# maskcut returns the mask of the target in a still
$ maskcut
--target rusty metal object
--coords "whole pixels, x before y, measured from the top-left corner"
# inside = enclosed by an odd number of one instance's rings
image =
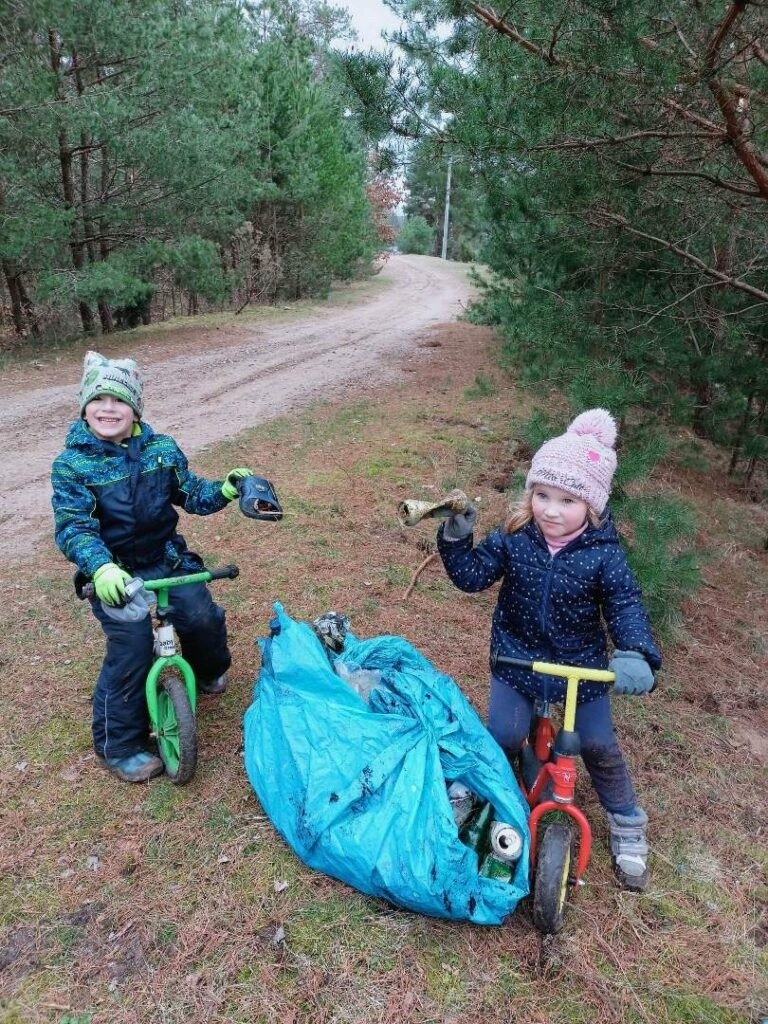
[[[438,502],[434,503],[418,500],[405,500],[398,503],[397,510],[398,519],[403,526],[412,526],[426,518],[446,519],[455,514],[464,514],[471,502],[464,492],[458,489],[454,489]]]

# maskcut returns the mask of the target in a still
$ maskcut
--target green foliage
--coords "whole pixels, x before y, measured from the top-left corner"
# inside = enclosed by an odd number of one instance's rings
[[[65,302],[74,298],[90,304],[104,302],[117,306],[123,306],[140,303],[150,299],[154,291],[153,285],[137,276],[125,260],[117,256],[110,260],[87,265],[78,276],[59,273],[49,274],[40,276],[37,293],[41,299]]]
[[[556,424],[552,422],[548,414],[541,409],[537,409],[520,427],[520,432],[526,441],[531,452],[538,450],[544,442],[553,436],[561,433],[565,430],[567,423]]]
[[[415,144],[409,155],[405,180],[407,195],[405,206],[405,216],[422,216],[442,238],[444,220],[448,164],[450,158],[451,168],[451,181],[447,254],[448,259],[470,262],[478,258],[488,234],[481,191],[474,179],[472,162],[462,154],[447,154],[442,145],[436,145],[426,140]]]
[[[488,397],[496,393],[496,387],[493,381],[489,377],[484,374],[476,374],[474,382],[472,386],[466,389],[464,393],[466,397],[472,399]]]
[[[217,248],[213,242],[199,236],[188,236],[179,239],[173,246],[168,249],[165,262],[173,271],[176,285],[189,293],[202,295],[211,301],[221,301],[226,293],[227,281],[222,271]]]
[[[768,391],[766,220],[768,129],[768,74],[762,54],[738,43],[764,34],[764,14],[756,5],[683,5],[663,14],[648,0],[633,4],[514,3],[490,16],[490,8],[457,0],[395,0],[406,25],[398,40],[407,58],[348,62],[348,77],[370,129],[378,122],[416,142],[408,156],[409,212],[417,212],[438,225],[446,150],[454,156],[456,201],[492,274],[470,319],[501,326],[505,364],[526,382],[545,382],[563,390],[576,405],[607,404],[622,416],[633,409],[691,426],[698,435],[733,446],[734,464],[750,475],[765,462],[762,445],[748,446],[748,438],[764,436]]]
[[[435,233],[433,229],[422,215],[415,215],[405,219],[397,238],[397,244],[400,250],[405,253],[412,253],[426,255],[433,253]]]
[[[662,636],[668,636],[673,628],[680,622],[682,602],[696,591],[700,582],[700,559],[692,545],[697,531],[692,509],[675,498],[652,495],[634,496],[618,503],[616,514],[620,531],[622,523],[629,524],[633,536],[628,548],[628,557],[642,589],[645,604],[652,622]]]
[[[86,0],[74,6],[61,0],[34,0],[14,7],[0,23],[0,45],[8,57],[0,70],[3,105],[0,123],[0,268],[13,304],[14,324],[20,333],[39,330],[36,301],[79,312],[84,329],[93,329],[95,305],[107,330],[108,307],[141,304],[160,287],[172,287],[209,303],[324,293],[334,278],[347,278],[363,270],[377,246],[366,191],[369,174],[365,146],[347,112],[332,60],[321,61],[329,33],[348,26],[348,18],[320,3],[257,3],[246,8],[238,0],[178,5],[169,0]]]

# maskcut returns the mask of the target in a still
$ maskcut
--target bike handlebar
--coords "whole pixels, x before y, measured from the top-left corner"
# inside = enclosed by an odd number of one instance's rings
[[[210,570],[206,569],[199,572],[186,574],[182,576],[152,580],[142,581],[142,587],[136,587],[136,593],[141,589],[152,591],[168,590],[184,585],[201,582],[206,583],[214,580],[238,578],[239,568],[232,564],[216,569]],[[78,596],[82,599],[95,597],[95,585],[89,581],[77,590]],[[130,593],[126,596],[128,601],[132,600],[134,594]]]
[[[492,660],[492,668],[499,664],[503,664],[566,679],[576,678],[580,681],[596,682],[610,685],[615,682],[615,673],[607,670],[594,669],[578,666],[571,666],[540,661],[531,661],[508,657],[498,654],[494,654]]]
[[[232,564],[218,569],[210,570],[210,580],[227,579],[234,579],[238,577],[239,573],[239,569],[236,565]]]

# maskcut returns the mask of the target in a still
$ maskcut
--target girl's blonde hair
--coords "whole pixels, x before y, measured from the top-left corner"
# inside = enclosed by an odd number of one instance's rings
[[[513,533],[521,529],[533,520],[532,499],[532,491],[526,490],[519,499],[510,505],[510,514],[504,525],[505,533]],[[603,519],[592,507],[588,505],[587,517],[591,525],[596,528],[602,525]]]

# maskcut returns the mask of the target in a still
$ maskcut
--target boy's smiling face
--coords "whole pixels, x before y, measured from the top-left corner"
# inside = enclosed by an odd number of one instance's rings
[[[87,424],[91,431],[97,438],[117,443],[130,437],[132,432],[134,422],[137,422],[138,418],[131,406],[122,400],[111,395],[104,394],[96,397],[85,406],[84,415]]]

